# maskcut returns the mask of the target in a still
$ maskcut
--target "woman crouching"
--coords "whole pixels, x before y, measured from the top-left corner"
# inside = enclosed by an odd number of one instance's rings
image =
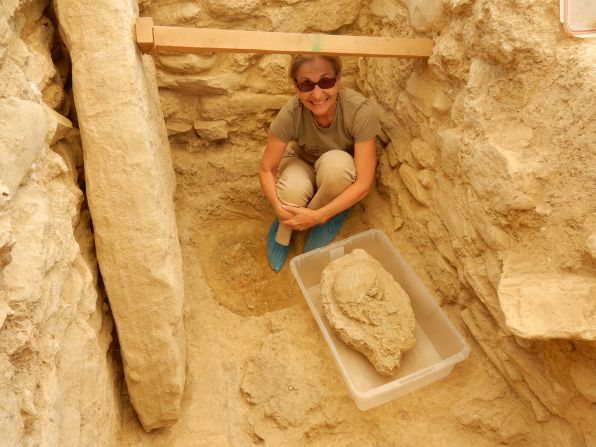
[[[327,245],[338,233],[349,209],[370,192],[375,177],[376,159],[375,139],[380,129],[379,122],[368,99],[354,90],[341,87],[341,60],[335,56],[295,55],[291,60],[289,75],[298,93],[286,103],[271,124],[269,138],[259,166],[259,174],[262,191],[271,204],[277,217],[269,229],[267,243],[269,263],[274,271],[280,271],[287,257],[292,231],[309,230],[304,247],[305,252]]]

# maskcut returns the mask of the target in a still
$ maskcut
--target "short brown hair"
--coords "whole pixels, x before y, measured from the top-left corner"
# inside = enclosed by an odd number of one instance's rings
[[[341,59],[337,56],[329,55],[307,54],[294,54],[291,59],[288,71],[288,74],[291,81],[295,81],[295,76],[297,71],[303,64],[316,58],[321,58],[327,60],[331,65],[334,68],[336,76],[341,76],[342,64]]]

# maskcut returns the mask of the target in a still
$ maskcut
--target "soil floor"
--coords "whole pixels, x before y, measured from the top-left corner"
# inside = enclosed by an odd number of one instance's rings
[[[448,377],[401,398],[365,412],[358,411],[347,390],[289,268],[289,261],[280,273],[274,274],[267,265],[265,239],[273,214],[264,208],[262,213],[247,212],[240,204],[228,215],[200,212],[192,195],[198,194],[207,199],[218,195],[226,181],[197,183],[197,177],[187,172],[200,172],[207,159],[175,149],[174,161],[178,175],[177,210],[184,265],[186,298],[185,321],[187,340],[187,382],[180,420],[170,428],[145,433],[126,398],[120,441],[123,446],[233,446],[255,445],[278,446],[419,446],[439,445],[460,446],[493,446],[502,443],[525,445],[536,437],[526,428],[536,422],[529,420],[529,413],[466,332],[455,308],[443,307],[471,346],[470,358],[457,365]],[[375,192],[364,203],[354,207],[336,240],[376,227],[388,231],[401,252],[432,290],[429,280],[422,272],[415,249],[390,228],[392,219],[385,199]],[[299,234],[293,242],[291,257],[301,251],[305,236]]]

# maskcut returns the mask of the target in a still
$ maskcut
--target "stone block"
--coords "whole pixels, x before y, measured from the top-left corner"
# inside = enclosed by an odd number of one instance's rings
[[[136,17],[135,4],[116,0],[58,0],[55,4],[62,35],[72,60],[73,88],[85,160],[87,196],[93,222],[98,261],[118,332],[126,380],[132,404],[145,430],[171,425],[179,418],[181,400],[185,382],[185,345],[183,321],[183,302],[184,298],[181,257],[174,211],[173,196],[175,183],[165,126],[160,108],[153,64],[149,56],[141,57],[132,33]]]
[[[46,133],[48,129],[48,121],[41,105],[33,102],[14,98],[10,98],[0,101],[0,121],[2,125],[0,129],[0,181],[6,185],[11,195],[15,194],[17,188],[25,176],[31,169],[34,161],[38,155],[45,147]]]
[[[507,260],[504,265],[503,272],[498,288],[499,302],[505,316],[507,327],[515,334],[523,338],[538,339],[567,339],[596,340],[596,278],[568,273],[538,271],[530,260],[522,261]]]
[[[417,32],[424,33],[429,32],[438,25],[444,14],[443,0],[406,0],[405,3],[408,9],[410,19],[410,23]]]
[[[412,100],[414,105],[423,113],[428,117],[432,116],[434,111],[444,114],[450,110],[451,106],[451,102],[447,96],[443,93],[441,89],[435,82],[431,82],[414,71],[406,82],[406,91]]]
[[[310,2],[296,2],[296,5],[286,6],[282,6],[276,5],[267,11],[267,18],[271,21],[272,27],[275,31],[294,32],[315,31],[325,33],[335,31],[344,26],[354,23],[358,16],[361,10],[361,6],[360,2],[349,0],[337,0],[333,3],[326,0],[315,0]]]
[[[503,213],[512,210],[527,210],[534,209],[537,205],[535,197],[538,190],[538,185],[529,160],[521,155],[495,142],[493,143],[480,144],[472,150],[468,152],[461,158],[463,170],[469,179],[473,189],[481,198],[485,200],[497,211]]]
[[[411,152],[415,159],[419,162],[422,167],[427,168],[434,168],[436,159],[436,152],[428,143],[423,140],[419,139],[414,139],[411,143]]]
[[[423,169],[418,172],[418,178],[420,182],[423,187],[430,190],[432,188],[434,181],[435,175],[434,171],[433,171],[429,169]]]
[[[418,171],[405,163],[400,166],[399,171],[400,176],[405,185],[408,190],[417,201],[426,206],[430,206],[430,199],[428,191],[422,186],[418,177]]]
[[[590,235],[587,239],[585,243],[585,249],[586,253],[590,255],[593,259],[596,259],[596,233]]]
[[[47,119],[50,129],[50,135],[51,135],[49,143],[50,145],[62,139],[71,131],[72,127],[72,123],[69,119],[65,117],[48,106],[44,104],[42,104],[45,114],[46,112]]]
[[[239,89],[244,84],[244,76],[234,73],[229,72],[225,73],[203,74],[187,74],[185,75],[177,73],[173,74],[168,72],[160,71],[157,76],[159,87],[175,90],[180,93],[187,95],[223,95]]]
[[[261,0],[204,0],[203,2],[205,9],[211,16],[220,20],[236,20],[246,18],[252,15],[255,10],[261,5]]]
[[[197,134],[201,138],[212,141],[220,140],[228,138],[228,126],[226,120],[208,121],[201,121],[199,120],[194,122],[193,126]]]
[[[459,159],[459,154],[464,144],[461,132],[455,128],[438,131],[438,138],[440,153],[440,168],[450,177],[454,175]]]
[[[172,73],[187,75],[201,73],[210,70],[217,62],[218,58],[216,54],[203,54],[181,53],[179,54],[162,54],[155,56],[155,63],[157,68]]]
[[[241,115],[251,115],[269,110],[279,110],[285,103],[289,99],[288,95],[257,94],[248,92],[237,92],[232,96],[224,95],[200,98],[198,107],[200,116],[204,120],[216,120],[228,117],[233,117]]]
[[[168,136],[186,132],[191,130],[193,128],[192,124],[187,122],[175,120],[166,120],[166,127]]]
[[[161,2],[152,2],[157,5],[157,7],[149,9],[145,15],[152,17],[155,25],[168,26],[172,26],[189,24],[193,24],[203,13],[200,2],[189,0],[177,1],[172,5],[167,5],[170,7],[163,7]]]

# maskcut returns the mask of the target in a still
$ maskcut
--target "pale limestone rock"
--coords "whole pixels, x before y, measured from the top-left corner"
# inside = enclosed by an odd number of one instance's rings
[[[202,74],[180,74],[178,73],[172,74],[168,72],[160,71],[157,75],[158,86],[161,88],[174,89],[186,95],[223,95],[240,88],[244,82],[244,76],[231,72],[226,73]]]
[[[51,136],[49,140],[49,144],[51,145],[64,138],[72,129],[72,123],[70,120],[46,105],[47,104],[42,104],[44,111],[46,114],[47,120],[50,127],[50,131],[49,133]]]
[[[162,90],[160,93],[160,101],[165,120],[168,121],[175,121],[192,123],[195,118],[196,120],[197,110],[198,98],[193,96],[183,95],[174,91],[166,90]]]
[[[444,113],[448,112],[451,106],[451,103],[448,98],[439,88],[436,84],[415,72],[413,72],[408,80],[406,84],[406,91],[412,99],[415,106],[428,117],[432,116],[433,111]]]
[[[248,92],[239,92],[231,96],[210,96],[199,99],[199,110],[200,115],[203,120],[216,120],[228,117],[242,115],[253,115],[256,113],[271,110],[279,110],[289,99],[288,95],[255,94]]]
[[[411,25],[416,31],[422,33],[431,31],[438,23],[442,18],[444,13],[443,0],[404,0],[408,9]]]
[[[0,179],[0,272],[11,260],[10,250],[15,243],[12,232],[12,217],[10,212],[11,198],[10,190]]]
[[[437,290],[437,293],[441,300],[440,304],[455,302],[462,290],[459,278],[456,269],[444,258],[440,252],[430,250],[424,254],[425,269],[432,280],[433,287]]]
[[[582,396],[589,401],[596,404],[596,361],[583,358],[577,358],[571,363],[570,374],[574,384]]]
[[[465,82],[468,74],[466,67],[462,66],[461,61],[465,59],[467,48],[457,36],[451,33],[442,33],[433,38],[433,54],[428,61],[429,65],[440,67],[441,72],[448,71],[450,75]]]
[[[432,188],[434,180],[435,175],[434,171],[433,171],[429,169],[423,169],[418,172],[418,179],[421,185],[428,190]]]
[[[384,19],[392,21],[396,21],[401,18],[400,10],[397,3],[390,0],[370,0],[370,13],[374,16]]]
[[[66,171],[68,166],[58,154],[44,151],[36,160],[36,166],[27,184],[19,188],[14,198],[11,211],[14,239],[10,262],[1,272],[0,296],[9,304],[5,324],[0,331],[0,352],[10,354],[12,361],[29,374],[16,373],[3,376],[10,380],[11,388],[21,403],[9,434],[1,426],[2,439],[21,436],[21,444],[49,445],[80,444],[110,445],[115,428],[117,413],[113,366],[106,354],[111,338],[111,320],[101,312],[102,299],[97,295],[97,275],[93,274],[94,260],[81,234],[92,240],[88,219],[78,217],[82,194]],[[105,432],[95,432],[92,427],[81,426],[80,421],[100,420]],[[33,429],[21,434],[23,420]],[[47,129],[48,141],[55,132],[49,125]],[[3,364],[2,369],[8,373],[11,368]],[[4,389],[4,380],[0,378],[0,388]],[[12,393],[6,393],[10,402]]]
[[[385,151],[387,154],[389,163],[391,167],[392,168],[396,168],[399,164],[399,160],[397,152],[393,143],[393,142],[390,141],[388,145],[386,146]]]
[[[419,162],[422,167],[427,168],[434,168],[435,164],[436,156],[436,152],[428,143],[423,140],[419,139],[415,139],[411,141],[411,147],[410,149],[415,159]]]
[[[400,177],[408,190],[417,201],[426,206],[430,206],[430,198],[428,192],[420,182],[418,175],[418,171],[405,163],[400,166],[399,171]]]
[[[228,138],[228,126],[226,120],[208,121],[199,121],[194,122],[193,126],[197,134],[202,138],[207,140],[212,141],[220,140]]]
[[[476,295],[478,300],[483,304],[490,315],[501,327],[505,327],[505,319],[502,309],[500,305],[499,298],[494,286],[489,279],[487,275],[485,262],[483,258],[475,259],[463,259],[463,272],[460,272],[460,276]]]
[[[155,56],[155,63],[157,68],[171,73],[182,74],[195,74],[204,72],[209,70],[216,65],[218,58],[216,54],[204,54],[181,53],[177,54],[162,54]]]
[[[108,352],[112,328],[111,317],[100,310],[104,298],[97,295],[97,277],[90,274],[96,267],[91,255],[92,247],[84,246],[78,236],[84,231],[91,236],[88,219],[79,217],[82,194],[74,182],[77,167],[50,150],[50,145],[66,135],[76,138],[76,131],[71,131],[69,120],[48,108],[62,101],[63,91],[50,55],[53,31],[52,23],[42,15],[49,2],[8,0],[0,6],[0,167],[8,169],[8,187],[4,173],[0,174],[0,371],[0,442],[4,445],[114,445],[119,415],[116,369]]]
[[[60,0],[55,3],[62,34],[69,49],[73,65],[73,85],[84,152],[87,192],[95,233],[98,259],[118,331],[127,383],[132,402],[145,429],[149,430],[171,424],[178,419],[185,380],[184,332],[182,319],[183,301],[183,285],[180,253],[172,199],[175,183],[164,125],[158,103],[152,63],[149,57],[141,58],[132,36],[136,13],[132,3],[111,0],[93,1]]]
[[[498,227],[487,222],[484,222],[482,218],[478,216],[478,219],[474,226],[483,241],[493,250],[504,250],[510,246],[510,238],[507,233]]]
[[[355,21],[361,8],[360,2],[351,0],[337,0],[333,3],[326,0],[315,0],[307,3],[303,2],[297,2],[297,7],[284,5],[280,6],[276,5],[267,11],[272,24],[272,28],[277,31],[290,32],[331,32],[337,30],[343,26],[351,24]]]
[[[461,206],[461,197],[453,186],[444,176],[438,175],[434,178],[437,182],[437,186],[433,191],[434,202],[437,207],[438,214],[453,240],[452,243],[457,255],[463,258],[464,253],[461,248],[461,241],[466,241],[468,245],[467,249],[476,252],[477,239],[477,233],[472,223],[472,220],[466,209]]]
[[[514,262],[510,261],[505,263],[498,289],[499,300],[505,316],[507,326],[512,332],[521,337],[536,339],[551,339],[555,338],[596,340],[596,278],[566,273],[546,273],[537,271],[531,262]]]
[[[166,127],[168,135],[173,135],[190,131],[193,128],[192,124],[187,122],[174,120],[166,120]]]
[[[261,0],[203,0],[203,4],[206,10],[211,16],[220,20],[232,19],[236,20],[249,17],[261,4]]]
[[[334,330],[344,342],[366,356],[381,375],[393,375],[398,368],[403,353],[412,348],[416,341],[414,337],[415,317],[407,294],[389,273],[385,271],[379,262],[362,249],[356,249],[351,253],[333,261],[323,270],[321,281],[321,297],[324,315]]]
[[[25,176],[31,169],[34,161],[45,145],[47,126],[47,119],[42,106],[31,101],[24,101],[18,98],[10,98],[0,101],[0,121],[2,125],[0,132],[0,181],[5,184],[12,196],[16,192],[17,188]]]
[[[451,265],[456,266],[459,264],[451,242],[449,233],[441,221],[434,215],[429,221],[427,225],[427,230],[432,241],[439,252]]]
[[[585,251],[594,259],[596,259],[596,233],[594,233],[589,236],[586,241],[585,246]]]
[[[281,94],[289,94],[293,93],[293,85],[288,78],[287,72],[290,59],[289,55],[274,54],[270,55],[261,55],[256,63],[256,68],[253,64],[253,69],[248,70],[245,83],[250,86],[250,90],[258,93]]]
[[[143,15],[150,16],[153,18],[155,25],[167,26],[171,26],[192,24],[198,20],[203,14],[200,2],[194,1],[184,0],[182,1],[177,1],[164,7],[152,8]]]
[[[496,210],[503,213],[512,210],[527,210],[534,209],[537,204],[535,197],[538,187],[535,176],[532,171],[532,166],[527,159],[522,158],[519,153],[507,149],[497,144],[479,144],[473,151],[462,157],[462,167],[467,175],[474,190]]]
[[[2,301],[0,301],[0,326],[1,328],[8,316],[13,315],[13,311],[12,310],[8,304]]]
[[[401,141],[394,143],[397,147],[397,158],[400,163],[408,163],[411,167],[420,168],[421,166],[416,159],[412,154],[411,149],[411,141],[408,139],[402,139]]]
[[[473,4],[474,0],[446,0],[445,2],[445,6],[446,6],[454,12],[456,13],[460,13],[461,12],[466,8]]]
[[[459,162],[459,154],[464,145],[463,140],[463,136],[459,130],[455,128],[448,129],[442,130],[437,133],[440,152],[440,165],[442,170],[450,177],[454,175],[457,166]]]

